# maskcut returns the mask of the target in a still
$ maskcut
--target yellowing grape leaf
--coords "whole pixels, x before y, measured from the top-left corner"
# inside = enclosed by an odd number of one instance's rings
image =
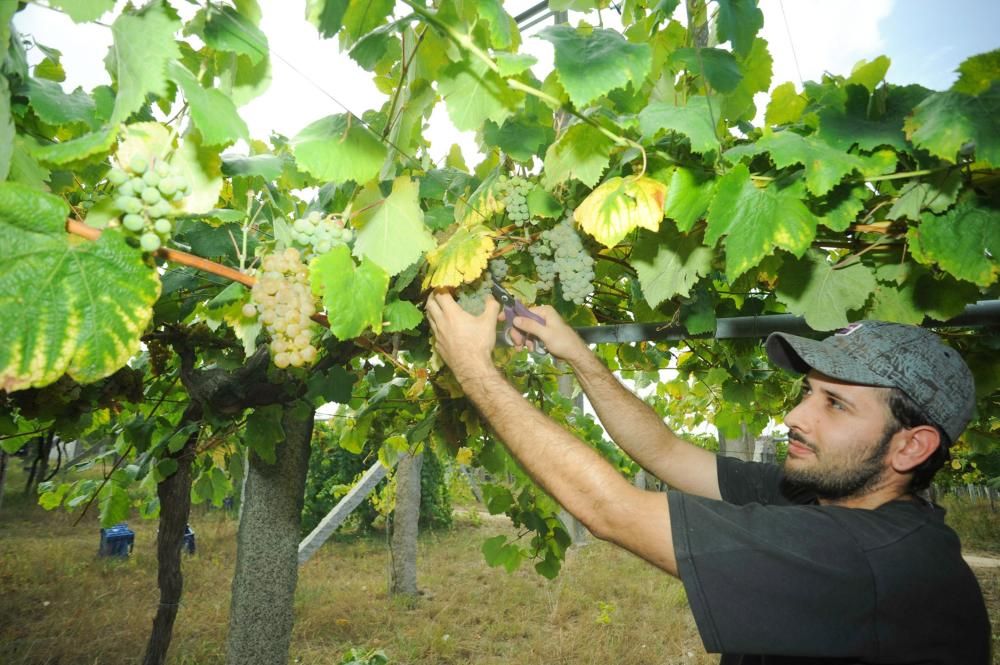
[[[418,200],[419,184],[407,176],[399,176],[394,182],[391,194],[375,209],[371,218],[358,233],[354,247],[355,256],[369,258],[387,271],[390,276],[396,275],[418,260],[426,252],[436,246],[435,240],[423,220],[423,213]]]
[[[741,163],[718,181],[715,197],[710,206],[707,219],[706,242],[714,244],[726,234],[726,277],[733,281],[772,252],[777,246],[799,256],[809,247],[815,235],[817,220],[803,202],[803,187],[797,182],[789,184],[776,181],[761,189],[757,188],[751,180],[748,168]]]
[[[664,203],[667,191],[666,185],[647,176],[613,177],[592,191],[576,209],[574,219],[581,228],[607,247],[614,247],[630,232],[638,226],[656,232],[664,214]]]
[[[561,183],[573,178],[592,188],[598,181],[609,163],[614,142],[594,127],[588,124],[581,123],[571,127],[548,148],[544,160],[544,169],[542,175],[542,185],[550,191]]]
[[[493,173],[484,179],[473,193],[467,198],[459,198],[454,207],[454,220],[462,226],[471,226],[485,222],[495,215],[500,213],[506,208],[502,200],[497,194],[497,187],[498,173]]]
[[[340,340],[349,340],[357,337],[370,327],[376,333],[381,332],[383,319],[382,315],[390,276],[381,268],[367,258],[363,258],[360,265],[355,265],[347,245],[340,245],[310,262],[310,282],[314,294],[321,296],[327,315],[331,332]]]
[[[0,315],[0,390],[13,391],[50,384],[66,373],[82,384],[96,381],[117,371],[139,350],[139,339],[152,316],[152,306],[161,292],[157,272],[144,263],[141,252],[129,246],[120,232],[105,232],[94,243],[65,233],[68,206],[60,199],[19,184],[5,183],[0,184],[0,233],[4,239],[0,247]]]
[[[778,86],[772,91],[765,115],[766,125],[782,125],[797,122],[801,117],[808,103],[807,99],[803,95],[796,93],[794,83],[789,81]]]
[[[430,269],[423,283],[423,287],[454,287],[477,279],[486,268],[489,258],[495,247],[495,242],[489,229],[485,225],[478,224],[471,226],[461,226],[446,242],[426,255]]]

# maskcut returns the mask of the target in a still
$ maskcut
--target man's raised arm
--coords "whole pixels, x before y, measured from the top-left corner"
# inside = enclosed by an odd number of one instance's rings
[[[623,385],[550,306],[531,308],[546,321],[544,325],[527,318],[519,317],[514,320],[515,327],[542,341],[552,355],[565,361],[571,366],[603,425],[613,440],[634,460],[673,488],[696,495],[714,499],[720,498],[715,454],[700,448],[682,439],[666,426],[656,412]],[[524,340],[515,336],[515,343]]]

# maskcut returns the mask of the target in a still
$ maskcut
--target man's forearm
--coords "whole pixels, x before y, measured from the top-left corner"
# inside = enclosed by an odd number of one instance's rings
[[[528,474],[568,511],[580,520],[597,536],[617,543],[669,572],[676,574],[665,495],[637,491],[602,457],[529,403],[496,369],[470,377],[459,377],[467,395]]]

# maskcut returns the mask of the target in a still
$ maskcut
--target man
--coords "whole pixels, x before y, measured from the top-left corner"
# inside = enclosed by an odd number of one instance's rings
[[[806,374],[801,402],[785,417],[789,432],[788,458],[783,468],[720,457],[677,438],[650,408],[626,389],[549,306],[533,309],[545,323],[515,317],[515,344],[524,345],[533,337],[572,368],[609,434],[632,458],[674,488],[666,494],[636,489],[590,448],[529,404],[491,362],[499,306],[491,300],[482,316],[467,315],[447,292],[430,296],[426,309],[440,354],[477,408],[529,474],[597,537],[616,543],[683,581],[706,650],[723,653],[722,664],[865,663],[984,665],[990,661],[990,625],[977,581],[961,557],[957,535],[943,523],[943,510],[918,497],[972,416],[975,394],[970,372],[958,354],[921,328],[876,322],[861,322],[821,342],[784,334],[770,335],[765,346],[771,359],[784,369]]]

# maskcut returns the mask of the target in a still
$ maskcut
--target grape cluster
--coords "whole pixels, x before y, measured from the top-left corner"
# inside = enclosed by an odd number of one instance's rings
[[[175,213],[173,203],[190,194],[190,186],[186,179],[172,168],[168,162],[160,160],[147,161],[143,156],[135,155],[125,168],[112,168],[108,174],[108,181],[116,187],[114,203],[123,214],[121,221],[124,228],[138,236],[141,248],[147,252],[154,252],[169,238],[172,231],[172,224],[169,218]]]
[[[484,276],[472,282],[458,287],[457,292],[457,301],[460,307],[470,314],[477,316],[481,314],[485,311],[486,298],[490,294],[492,286],[492,281],[488,276]]]
[[[290,366],[301,367],[312,363],[317,357],[317,350],[311,343],[317,325],[310,319],[316,310],[308,279],[308,272],[297,249],[289,248],[282,252],[265,256],[256,281],[252,289],[252,302],[243,306],[243,316],[252,317],[259,313],[261,322],[271,336],[270,350],[274,364],[281,369]]]
[[[349,243],[353,240],[354,234],[350,229],[346,228],[342,219],[332,216],[324,216],[318,211],[311,211],[307,216],[295,220],[293,224],[292,236],[295,243],[302,248],[303,259],[307,261],[312,257],[324,254],[335,246]]]
[[[147,342],[147,350],[151,374],[158,377],[164,374],[171,356],[170,348],[164,343],[156,338]]]
[[[570,220],[571,215],[552,228],[543,232],[538,241],[528,248],[533,258],[538,276],[543,288],[552,288],[556,276],[558,276],[563,296],[566,300],[582,305],[587,297],[593,290],[592,282],[595,276],[593,259],[585,249],[580,237],[574,229]]]
[[[508,264],[504,258],[500,257],[489,261],[489,273],[493,279],[499,282],[506,278],[508,271]]]
[[[497,182],[497,192],[505,206],[508,218],[518,227],[523,227],[529,218],[529,214],[526,197],[531,189],[531,184],[525,179],[519,176],[513,176],[499,175]]]

